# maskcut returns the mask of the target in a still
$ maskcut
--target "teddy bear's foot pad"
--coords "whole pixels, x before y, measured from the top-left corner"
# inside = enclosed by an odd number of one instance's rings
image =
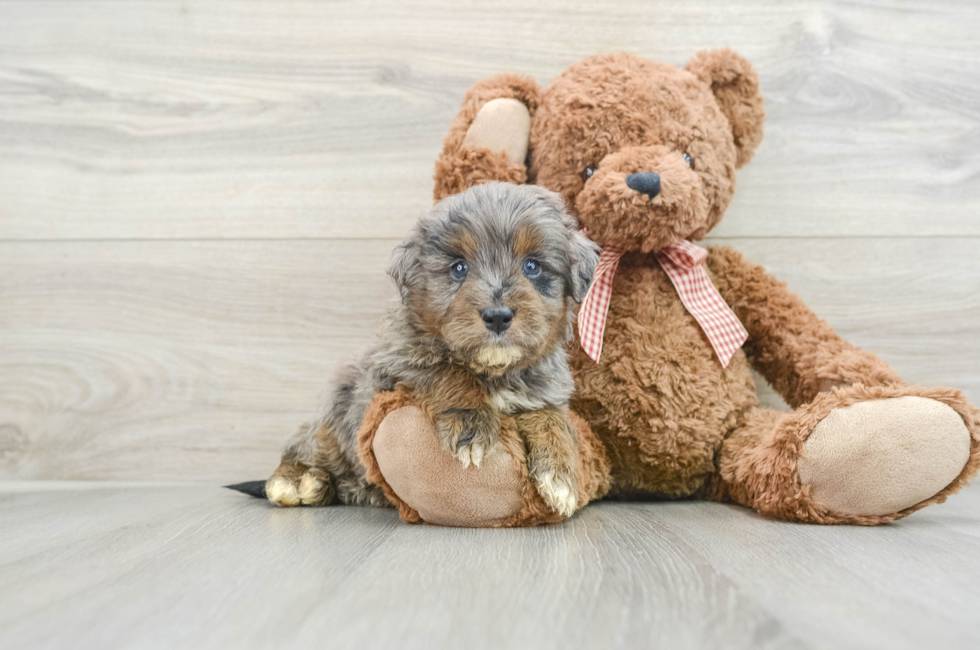
[[[507,453],[488,453],[479,467],[473,466],[465,467],[454,457],[443,449],[437,429],[431,418],[416,406],[404,406],[389,413],[379,426],[373,442],[373,449],[380,470],[393,491],[428,524],[481,527],[494,525],[515,515],[522,507],[520,472],[515,460]]]
[[[842,514],[879,516],[898,512],[930,498],[954,481],[968,461],[970,450],[970,435],[960,415],[950,407],[936,400],[914,396],[902,397],[863,402],[835,409],[816,426],[804,444],[798,467],[801,482],[810,487],[810,497],[815,501]]]
[[[481,108],[464,138],[463,145],[470,148],[487,148],[494,152],[505,151],[511,164],[523,164],[526,158],[530,131],[530,115],[526,106],[518,100],[510,98],[498,98],[489,101]]]

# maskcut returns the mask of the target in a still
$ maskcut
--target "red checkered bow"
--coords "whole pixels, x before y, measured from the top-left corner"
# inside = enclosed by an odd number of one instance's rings
[[[707,250],[688,241],[682,240],[656,253],[658,261],[676,289],[683,304],[701,326],[723,366],[727,366],[734,354],[748,338],[747,331],[713,285],[703,264],[707,257]],[[593,282],[582,303],[578,318],[578,326],[581,344],[589,357],[598,363],[601,354],[605,324],[611,296],[614,275],[624,251],[613,246],[602,249]]]

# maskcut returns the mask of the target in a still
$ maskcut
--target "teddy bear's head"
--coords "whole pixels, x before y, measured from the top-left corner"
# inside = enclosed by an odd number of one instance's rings
[[[681,69],[626,53],[592,56],[569,67],[542,94],[531,120],[529,177],[536,183],[561,194],[591,238],[601,245],[645,252],[656,251],[683,238],[700,239],[718,223],[734,193],[736,168],[748,162],[762,137],[764,110],[755,70],[745,59],[730,50],[700,52]]]

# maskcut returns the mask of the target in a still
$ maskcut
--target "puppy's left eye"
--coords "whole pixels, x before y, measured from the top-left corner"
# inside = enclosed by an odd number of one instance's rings
[[[450,273],[453,279],[460,281],[464,280],[468,273],[468,266],[466,262],[462,260],[460,260],[453,263],[450,269]]]
[[[524,263],[523,272],[525,276],[532,279],[541,275],[541,265],[537,260],[529,259]]]
[[[683,158],[687,163],[690,167],[691,169],[695,169],[694,159],[687,153],[685,153],[687,152],[683,153]]]

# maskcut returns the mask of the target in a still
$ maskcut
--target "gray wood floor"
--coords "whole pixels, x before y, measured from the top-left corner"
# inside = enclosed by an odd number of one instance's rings
[[[587,648],[743,648],[753,650],[772,648],[980,648],[977,608],[980,598],[980,489],[974,488],[901,522],[877,528],[805,526],[765,521],[738,507],[704,503],[642,504],[601,503],[589,507],[561,526],[512,530],[474,530],[408,526],[391,511],[358,508],[282,509],[215,487],[104,483],[0,483],[0,648],[532,648],[536,650]]]

